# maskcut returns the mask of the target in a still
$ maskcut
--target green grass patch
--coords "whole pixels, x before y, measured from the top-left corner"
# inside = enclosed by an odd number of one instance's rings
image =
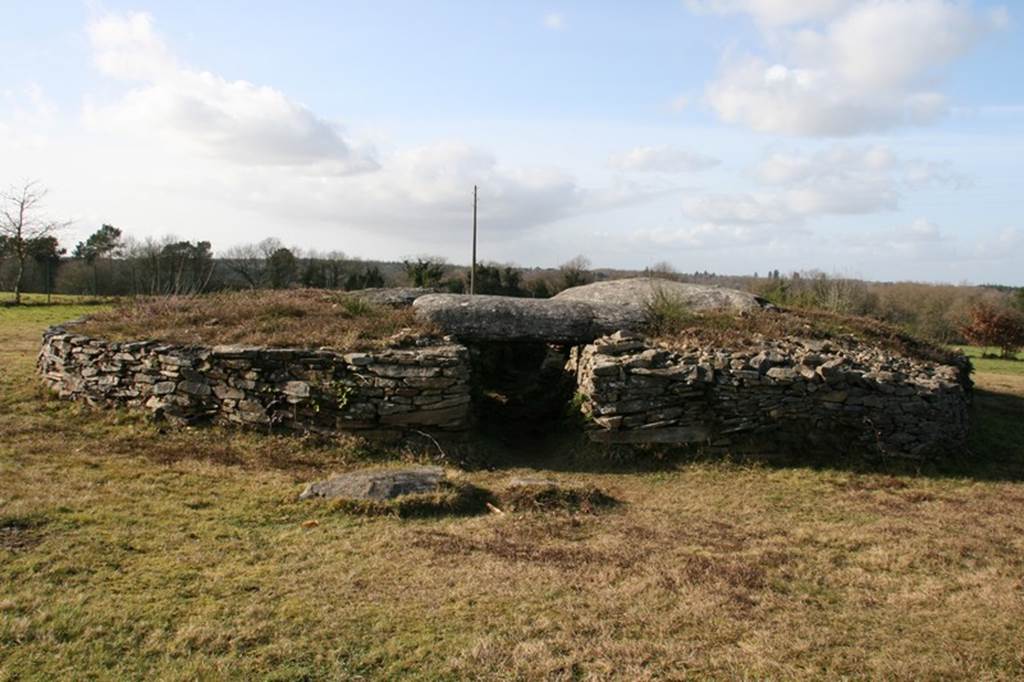
[[[21,306],[31,307],[36,306],[46,306],[50,305],[57,306],[80,305],[88,306],[105,305],[110,305],[117,302],[118,297],[106,296],[53,294],[48,298],[46,294],[32,293],[22,293],[21,298]],[[14,306],[14,295],[10,292],[1,292],[0,297],[0,308]]]
[[[1024,354],[1019,353],[1013,358],[1002,358],[1000,349],[993,347],[961,346],[954,347],[969,357],[974,365],[975,371],[989,373],[1024,375]]]

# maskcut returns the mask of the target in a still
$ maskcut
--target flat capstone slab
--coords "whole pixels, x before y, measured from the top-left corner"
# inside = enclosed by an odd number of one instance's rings
[[[739,314],[762,310],[766,303],[750,293],[706,285],[683,283],[654,278],[636,278],[601,282],[567,289],[550,299],[537,299],[487,295],[431,294],[418,297],[412,304],[417,317],[466,342],[513,342],[522,341],[577,345],[589,343],[598,338],[622,330],[638,332],[643,330],[648,320],[648,307],[662,297],[677,301],[691,311],[718,310]]]
[[[358,470],[309,484],[298,499],[322,498],[327,499],[341,498],[359,500],[390,500],[404,495],[436,492],[446,480],[445,471],[439,466],[417,466],[402,468],[379,468]]]

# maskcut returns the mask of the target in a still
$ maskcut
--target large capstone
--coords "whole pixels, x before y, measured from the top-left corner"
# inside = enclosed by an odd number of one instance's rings
[[[750,312],[760,310],[766,305],[765,301],[748,292],[715,286],[644,277],[597,282],[564,290],[552,298],[557,301],[577,301],[625,306],[640,312],[659,297],[664,297],[681,303],[692,311],[718,310],[738,312]]]
[[[418,317],[434,324],[445,332],[465,341],[485,341],[508,342],[524,341],[569,344],[585,343],[621,328],[636,328],[642,321],[622,306],[599,304],[577,301],[557,301],[553,299],[537,299],[482,295],[431,294],[418,298],[413,305]]]
[[[336,476],[327,480],[309,484],[300,495],[300,499],[321,498],[340,498],[358,500],[390,500],[404,495],[437,492],[445,481],[446,477],[443,468],[434,466],[419,466],[406,468],[388,469],[381,468],[360,470]]]
[[[530,341],[572,345],[586,343],[619,330],[640,331],[648,318],[648,307],[660,294],[679,301],[692,310],[721,309],[738,313],[760,309],[764,303],[750,293],[717,287],[648,278],[604,282],[567,289],[551,299],[536,299],[478,295],[432,294],[417,298],[413,305],[419,318],[434,324],[447,333],[469,342],[495,341],[502,342]]]

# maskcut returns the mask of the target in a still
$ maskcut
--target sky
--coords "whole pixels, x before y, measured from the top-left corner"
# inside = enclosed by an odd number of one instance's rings
[[[212,241],[215,252],[274,236],[301,249],[378,260],[437,254],[456,264],[469,262],[473,185],[479,185],[479,259],[547,268],[582,254],[598,267],[641,268],[665,261],[681,272],[704,271],[741,275],[812,270],[865,279],[1024,284],[1024,2],[929,0],[791,0],[499,1],[99,1],[4,0],[0,7],[0,187],[37,179],[48,188],[47,214],[74,222],[60,236],[70,246],[106,222],[137,238],[169,236]]]

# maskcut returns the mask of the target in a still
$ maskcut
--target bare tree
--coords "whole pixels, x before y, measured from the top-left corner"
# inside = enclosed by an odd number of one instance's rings
[[[25,264],[32,254],[32,246],[40,240],[51,236],[69,223],[49,220],[38,214],[47,192],[37,181],[30,181],[18,186],[13,186],[0,193],[0,234],[8,252],[15,258],[16,272],[14,283],[15,305],[21,304],[21,291],[25,270]]]
[[[228,269],[241,277],[251,289],[255,290],[266,283],[269,257],[284,246],[282,242],[275,238],[267,238],[256,244],[244,244],[233,247],[224,252],[223,259]]]
[[[593,276],[590,270],[590,260],[583,255],[579,255],[559,266],[561,278],[561,288],[566,289],[582,285],[587,284],[593,281]]]

